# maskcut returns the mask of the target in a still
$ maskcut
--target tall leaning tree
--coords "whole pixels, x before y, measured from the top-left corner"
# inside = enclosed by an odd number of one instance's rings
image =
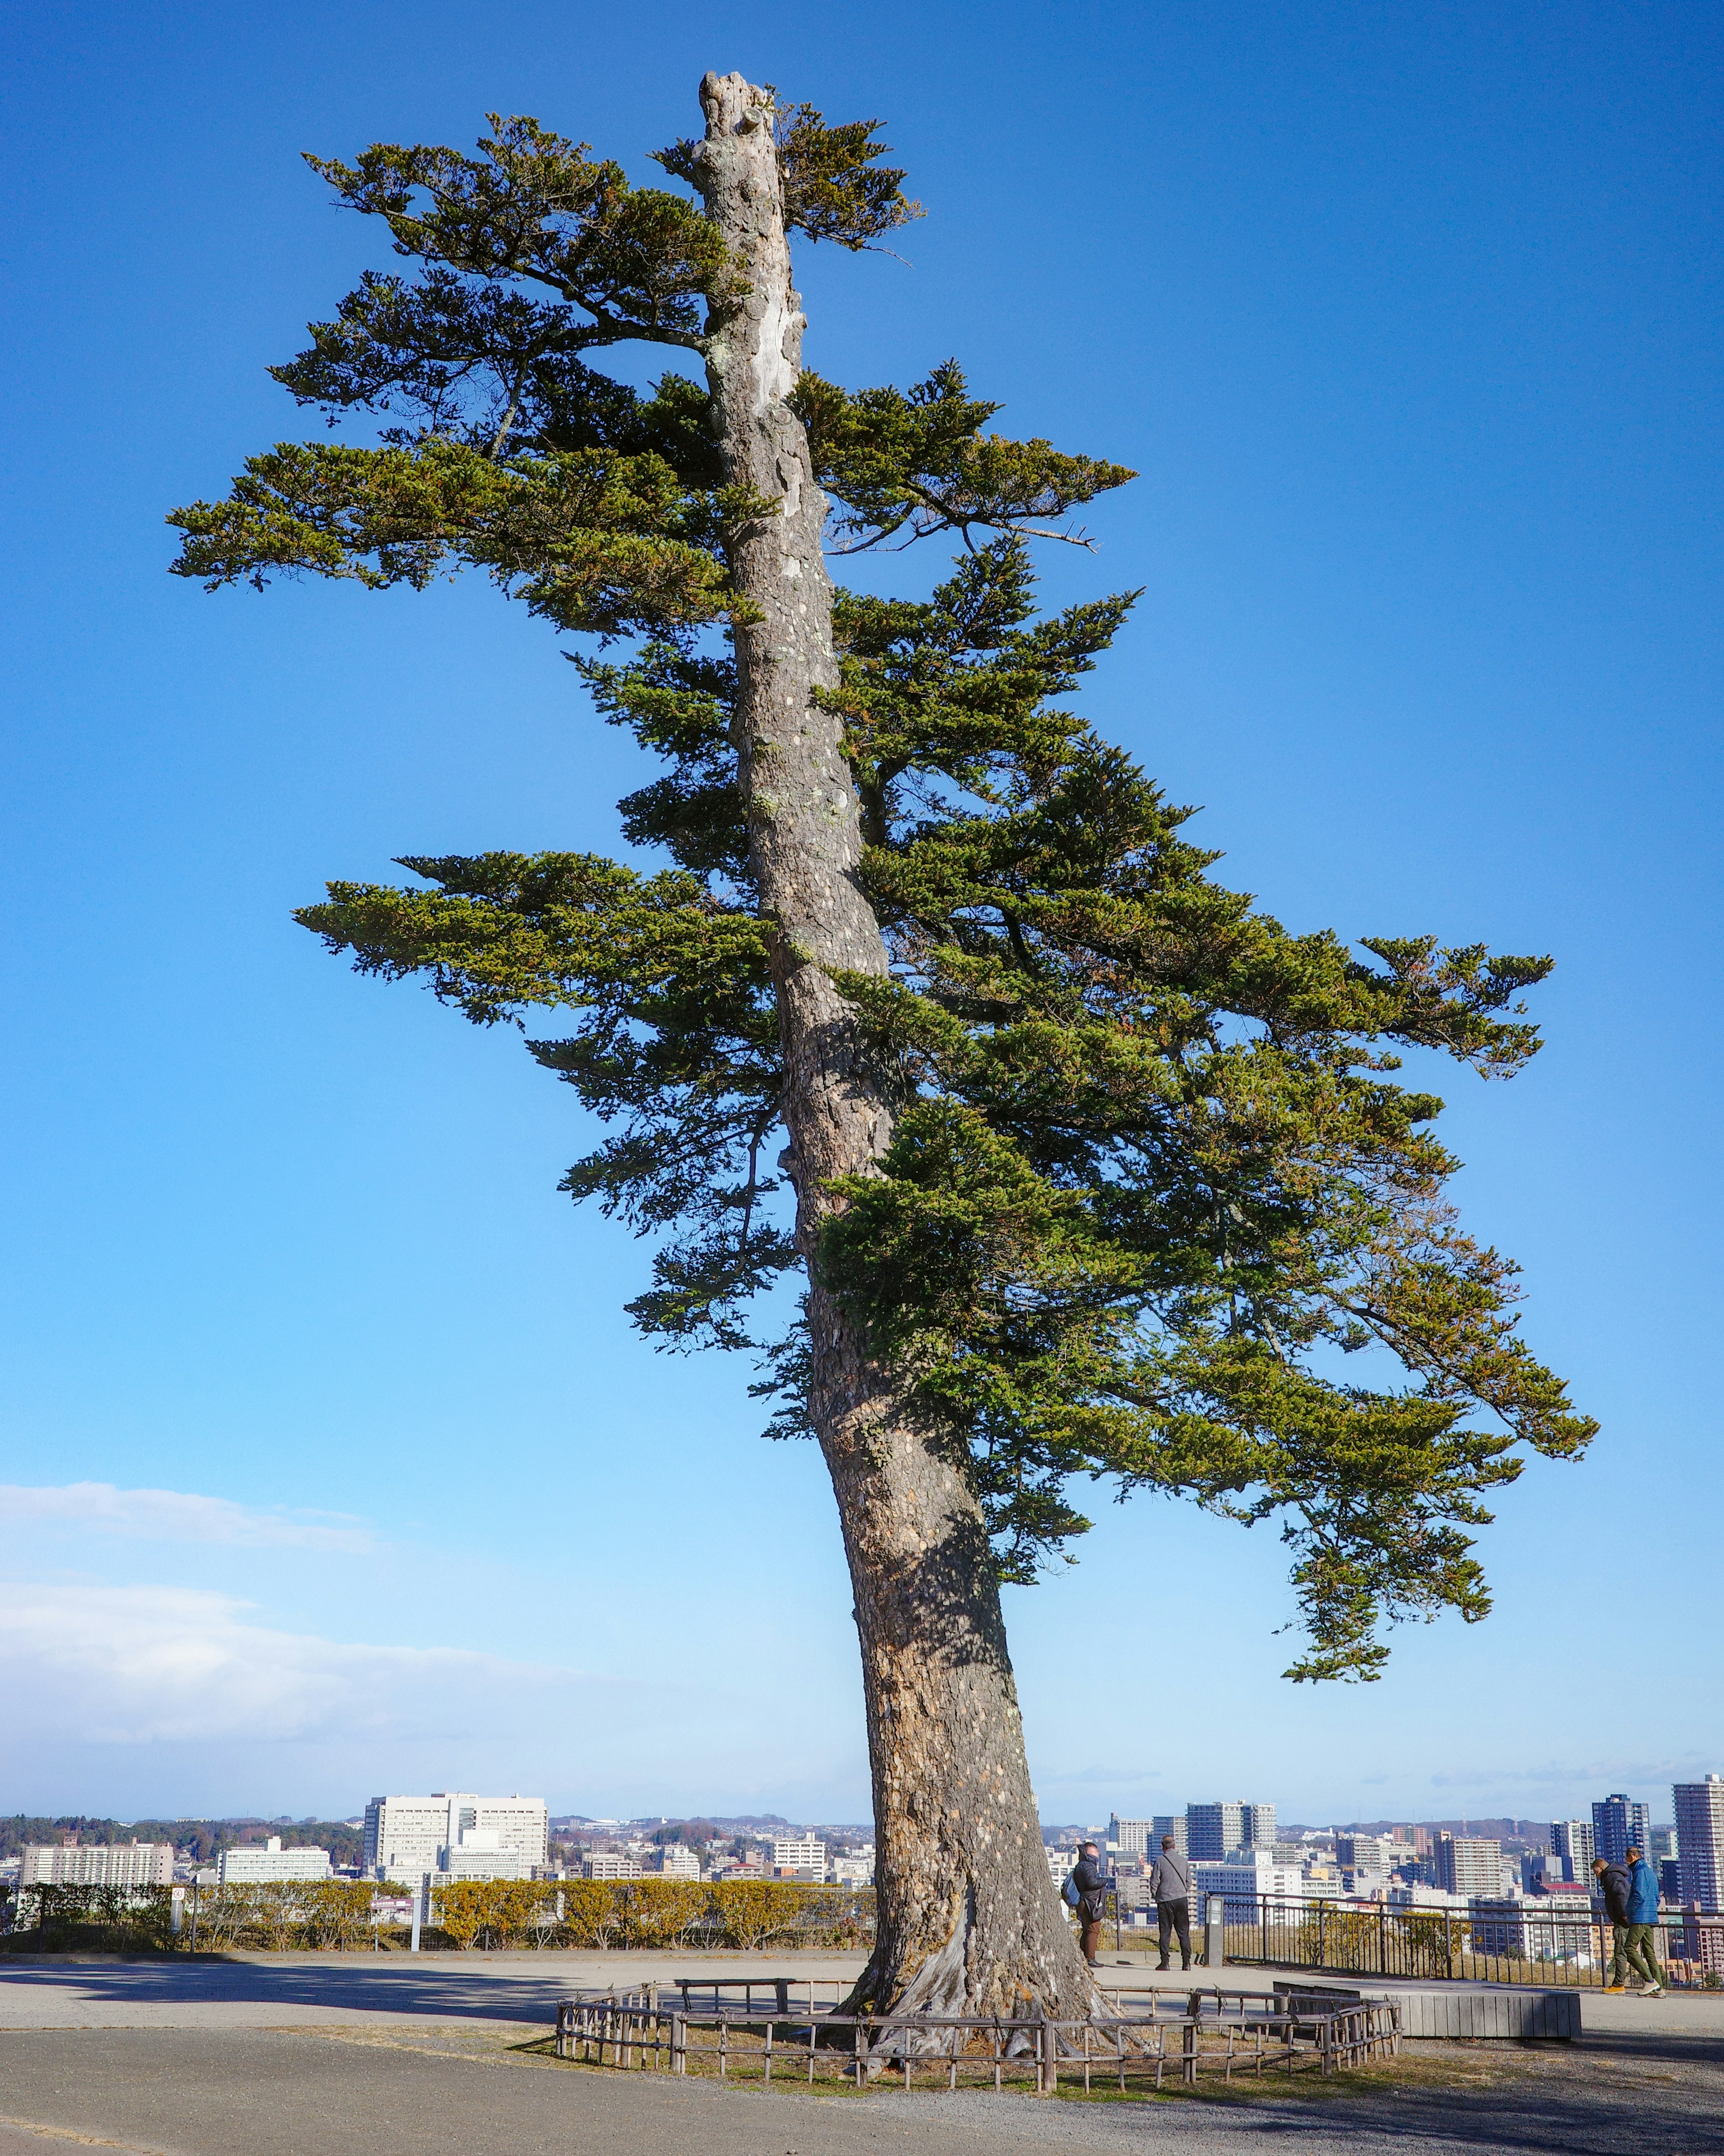
[[[404,859],[408,888],[336,884],[298,917],[367,973],[418,977],[478,1024],[560,1013],[560,1034],[528,1045],[613,1132],[565,1182],[655,1240],[654,1282],[632,1313],[668,1345],[758,1348],[778,1433],[816,1438],[829,1466],[854,1589],[875,1800],[880,1931],[854,2003],[877,2010],[1085,2010],[1094,1999],[1045,1866],[999,1602],[1088,1525],[1073,1503],[1084,1480],[1183,1496],[1244,1523],[1279,1523],[1307,1638],[1293,1678],[1374,1677],[1384,1620],[1490,1606],[1468,1532],[1531,1450],[1573,1458],[1593,1432],[1516,1332],[1514,1266],[1465,1234],[1442,1195],[1454,1162],[1431,1132],[1441,1101],[1393,1078],[1409,1045],[1505,1077],[1538,1045],[1517,998],[1549,964],[1414,938],[1296,935],[1212,876],[1177,807],[1069,707],[1132,595],[1037,613],[1031,546],[1129,472],[997,433],[953,362],[911,389],[844,390],[805,369],[788,234],[865,249],[915,213],[870,121],[834,126],[734,74],[701,82],[704,134],[657,154],[683,192],[644,187],[530,119],[497,120],[477,151],[377,144],[350,164],[310,159],[342,205],[382,218],[411,273],[369,274],[276,377],[301,404],[365,420],[365,438],[282,444],[250,460],[225,500],[181,510],[178,572],[215,586],[304,572],[384,588],[470,565],[586,647],[572,654],[599,711],[661,761],[661,774],[620,803],[623,834],[669,861],[654,874],[584,854]],[[826,559],[946,532],[961,542],[952,576],[925,599],[888,600],[834,588]],[[603,347],[647,342],[687,357],[642,396],[590,363]],[[752,1340],[749,1300],[788,1272],[806,1291],[788,1337]]]

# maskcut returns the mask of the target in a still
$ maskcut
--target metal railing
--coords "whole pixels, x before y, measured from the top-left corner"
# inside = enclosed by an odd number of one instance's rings
[[[916,2015],[892,2019],[818,2012],[767,2016],[721,2004],[704,2013],[668,2004],[651,1985],[641,1990],[577,1994],[558,2004],[554,2048],[559,2059],[621,2070],[707,2073],[771,2084],[774,2077],[847,2085],[859,2093],[901,2076],[902,2087],[1033,2087],[1039,2095],[1056,2093],[1061,2079],[1090,2093],[1098,2082],[1126,2092],[1162,2089],[1171,2073],[1187,2087],[1209,2073],[1313,2071],[1322,2076],[1398,2051],[1399,2011],[1391,2002],[1348,2002],[1324,2011],[1293,2010],[1277,1994],[1234,1990],[1183,1994],[1177,2016],[1157,2011],[1156,2005],[1105,2020]]]
[[[1228,1962],[1309,1968],[1341,1974],[1467,1980],[1556,1987],[1602,1987],[1607,1983],[1615,1929],[1594,1910],[1549,1912],[1507,1903],[1500,1911],[1418,1908],[1362,1901],[1296,1901],[1264,1896],[1249,1918],[1242,1917],[1237,1897],[1229,1897],[1224,1949]],[[1724,1919],[1665,1912],[1654,1928],[1655,1953],[1669,1983],[1677,1989],[1716,1987],[1724,1975]]]

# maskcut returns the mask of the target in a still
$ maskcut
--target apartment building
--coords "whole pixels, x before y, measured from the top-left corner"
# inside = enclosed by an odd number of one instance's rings
[[[1188,1852],[1193,1861],[1220,1861],[1242,1844],[1246,1806],[1240,1801],[1188,1804],[1186,1814]]]
[[[27,1845],[21,1853],[19,1885],[72,1885],[141,1887],[172,1885],[173,1876],[173,1851],[171,1844],[134,1841],[120,1845],[80,1845],[70,1841],[54,1845]]]
[[[1614,1864],[1624,1863],[1628,1847],[1634,1846],[1645,1852],[1650,1839],[1650,1817],[1648,1807],[1618,1792],[1592,1805],[1594,1854]]]
[[[1597,1852],[1592,1822],[1574,1820],[1551,1822],[1552,1853],[1560,1864],[1562,1878],[1570,1884],[1590,1884],[1592,1863]]]
[[[1497,1839],[1439,1835],[1434,1853],[1437,1886],[1444,1892],[1471,1898],[1500,1899],[1503,1894],[1504,1879],[1501,1844]]]
[[[1672,1786],[1682,1902],[1703,1913],[1724,1913],[1724,1777],[1710,1773],[1703,1782]]]

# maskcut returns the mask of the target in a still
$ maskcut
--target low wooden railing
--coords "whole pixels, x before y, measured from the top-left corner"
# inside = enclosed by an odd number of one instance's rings
[[[759,2014],[747,2001],[702,2011],[662,2000],[656,1988],[575,1995],[559,2003],[554,2049],[558,2058],[625,2071],[713,2071],[720,2077],[829,2079],[862,2091],[901,2073],[904,2087],[1026,2085],[1051,2095],[1065,2076],[1089,2092],[1099,2079],[1120,2089],[1163,2087],[1170,2073],[1193,2087],[1201,2074],[1308,2069],[1326,2076],[1374,2056],[1394,2056],[1398,2046],[1399,2010],[1389,2001],[1342,2002],[1331,2010],[1290,2011],[1275,1994],[1231,1990],[1178,1994],[1177,2016],[1149,2008],[1086,2020],[916,2015],[893,2019],[818,2012]],[[755,1979],[751,1988],[765,1994],[793,1981]]]

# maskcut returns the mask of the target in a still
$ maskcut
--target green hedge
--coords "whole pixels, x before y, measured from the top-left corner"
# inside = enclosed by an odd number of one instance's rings
[[[473,1948],[829,1949],[872,1945],[875,1913],[873,1891],[777,1881],[687,1881],[650,1877],[637,1881],[458,1881],[434,1889],[428,1947]],[[346,1950],[371,1943],[375,1902],[391,1891],[371,1881],[331,1881],[256,1883],[201,1889],[195,1898],[196,1942],[198,1951]],[[0,1913],[4,1946],[13,1951],[188,1951],[193,1942],[194,1896],[182,1897],[182,1929],[172,1931],[171,1889],[49,1886],[10,1889]],[[397,1943],[403,1930],[392,1917],[388,1935]]]

